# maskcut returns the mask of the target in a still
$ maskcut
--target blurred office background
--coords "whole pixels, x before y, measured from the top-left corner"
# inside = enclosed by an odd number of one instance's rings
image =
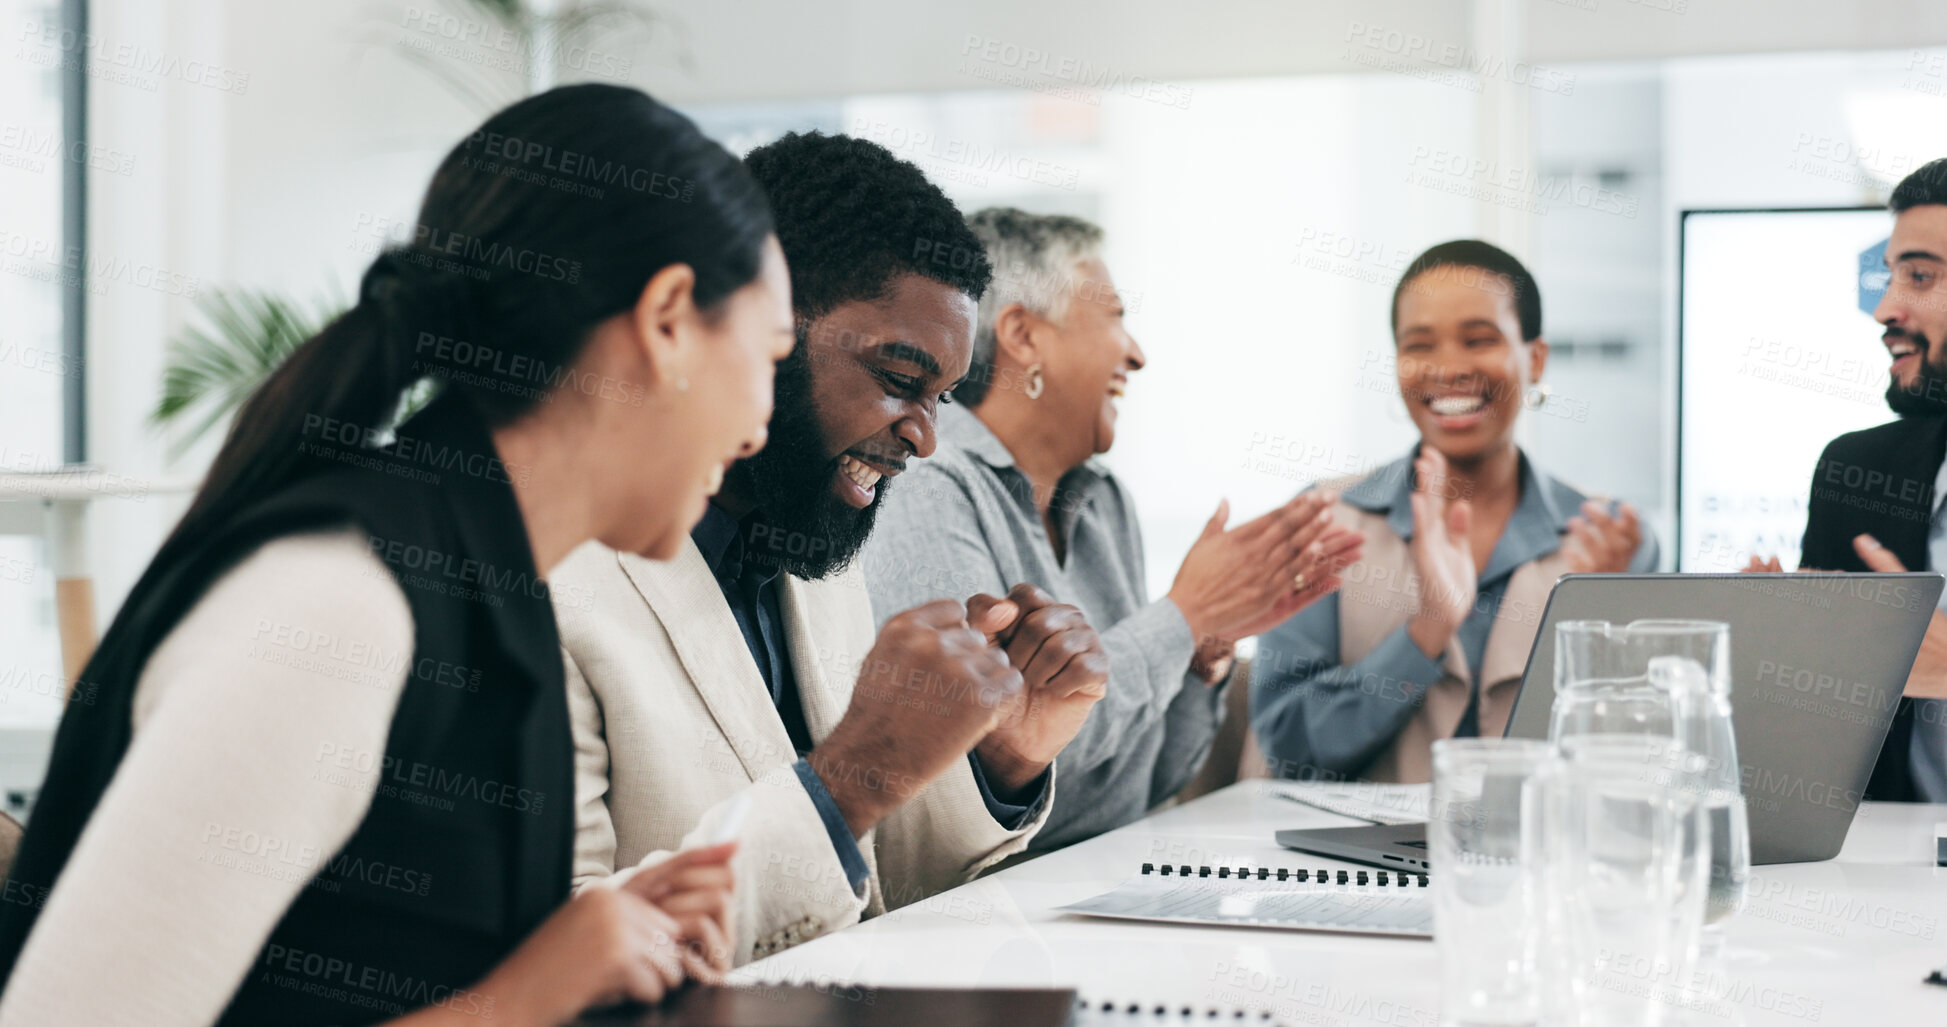
[[[968,210],[995,203],[1086,215],[1107,228],[1110,266],[1151,363],[1126,398],[1112,464],[1142,504],[1153,589],[1159,592],[1220,496],[1252,515],[1314,480],[1359,472],[1401,455],[1414,437],[1393,384],[1387,302],[1400,269],[1422,247],[1452,237],[1486,237],[1523,257],[1543,284],[1553,401],[1524,425],[1527,449],[1582,489],[1629,499],[1648,513],[1673,565],[1678,211],[1696,208],[1875,206],[1905,173],[1947,149],[1947,7],[1936,0],[1208,0],[1196,4],[1155,0],[641,0],[647,18],[614,20],[563,45],[507,45],[491,1],[0,0],[0,472],[38,472],[83,458],[109,476],[77,539],[104,627],[188,496],[126,483],[195,480],[216,446],[152,426],[169,339],[197,323],[212,292],[255,288],[319,309],[345,300],[377,247],[407,231],[431,168],[489,110],[544,82],[592,79],[636,84],[683,109],[739,153],[792,128],[854,132],[917,162]],[[24,799],[61,703],[54,558],[48,539],[28,533],[0,538],[0,784]],[[1875,330],[1830,346],[1882,361]],[[1886,419],[1870,398],[1858,403],[1863,424]],[[527,5],[557,15],[578,5],[556,0]],[[85,119],[85,147],[62,139]]]

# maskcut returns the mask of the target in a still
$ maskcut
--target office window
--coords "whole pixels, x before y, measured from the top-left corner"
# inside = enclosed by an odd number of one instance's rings
[[[0,63],[0,95],[8,98],[0,112],[0,273],[0,360],[0,465],[10,471],[60,464],[62,457],[62,380],[68,369],[62,354],[62,196],[67,154],[63,140],[61,67],[18,57]],[[59,24],[58,4],[47,0],[0,0],[0,22],[12,33],[31,31],[30,26]]]
[[[74,51],[54,47],[28,47],[0,62],[0,203],[0,473],[46,471],[64,463],[65,391],[81,369],[63,353],[64,301],[77,264],[63,230],[63,202],[69,178],[87,157],[65,143],[63,120],[64,69],[59,58]],[[31,534],[40,512],[31,503],[0,505],[0,619],[0,727],[51,723],[59,715],[61,670],[53,612],[53,584],[41,541]],[[0,0],[0,23],[10,38],[61,30],[62,5],[56,0]]]

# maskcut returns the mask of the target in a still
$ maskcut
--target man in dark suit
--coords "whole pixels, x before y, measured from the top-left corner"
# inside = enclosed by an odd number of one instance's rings
[[[1891,361],[1887,402],[1900,420],[1835,438],[1823,451],[1814,473],[1799,567],[1843,571],[1947,570],[1947,436],[1947,158],[1920,167],[1894,190],[1889,205],[1896,221],[1884,255],[1891,279],[1875,311]],[[1866,791],[1877,800],[1947,802],[1947,613],[1936,610]],[[1752,569],[1778,570],[1775,558]]]

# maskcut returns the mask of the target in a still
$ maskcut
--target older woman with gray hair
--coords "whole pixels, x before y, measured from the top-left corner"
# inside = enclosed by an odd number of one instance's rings
[[[1110,449],[1129,376],[1146,365],[1146,355],[1124,325],[1124,306],[1101,255],[1102,231],[1085,220],[994,207],[969,218],[995,269],[995,283],[980,301],[973,367],[952,395],[959,405],[940,411],[938,453],[917,463],[883,499],[879,526],[864,550],[866,579],[879,620],[928,600],[1003,591],[1013,582],[1031,582],[1086,613],[1112,660],[1108,691],[1057,758],[1054,809],[1029,851],[1047,851],[1134,821],[1189,782],[1215,737],[1236,641],[1272,627],[1339,586],[1339,571],[1358,558],[1362,538],[1330,523],[1332,496],[1313,491],[1236,528],[1227,528],[1228,505],[1222,501],[1185,558],[1167,595],[1151,602],[1146,594],[1142,540],[1133,501],[1118,480],[1091,458]],[[1058,715],[1023,706],[1010,716],[1054,720]],[[1058,662],[1068,654],[1044,651],[1029,658]],[[1074,727],[1049,722],[1049,733]]]

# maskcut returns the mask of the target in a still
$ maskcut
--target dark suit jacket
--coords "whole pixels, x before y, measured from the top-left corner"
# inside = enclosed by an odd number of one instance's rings
[[[1851,542],[1858,534],[1871,534],[1912,570],[1943,570],[1930,566],[1928,537],[1932,516],[1935,481],[1947,452],[1947,416],[1908,418],[1838,437],[1822,453],[1813,476],[1799,567],[1835,571],[1866,571]],[[1912,702],[1901,700],[1867,788],[1867,798],[1888,801],[1919,801],[1908,765],[1913,719]]]

